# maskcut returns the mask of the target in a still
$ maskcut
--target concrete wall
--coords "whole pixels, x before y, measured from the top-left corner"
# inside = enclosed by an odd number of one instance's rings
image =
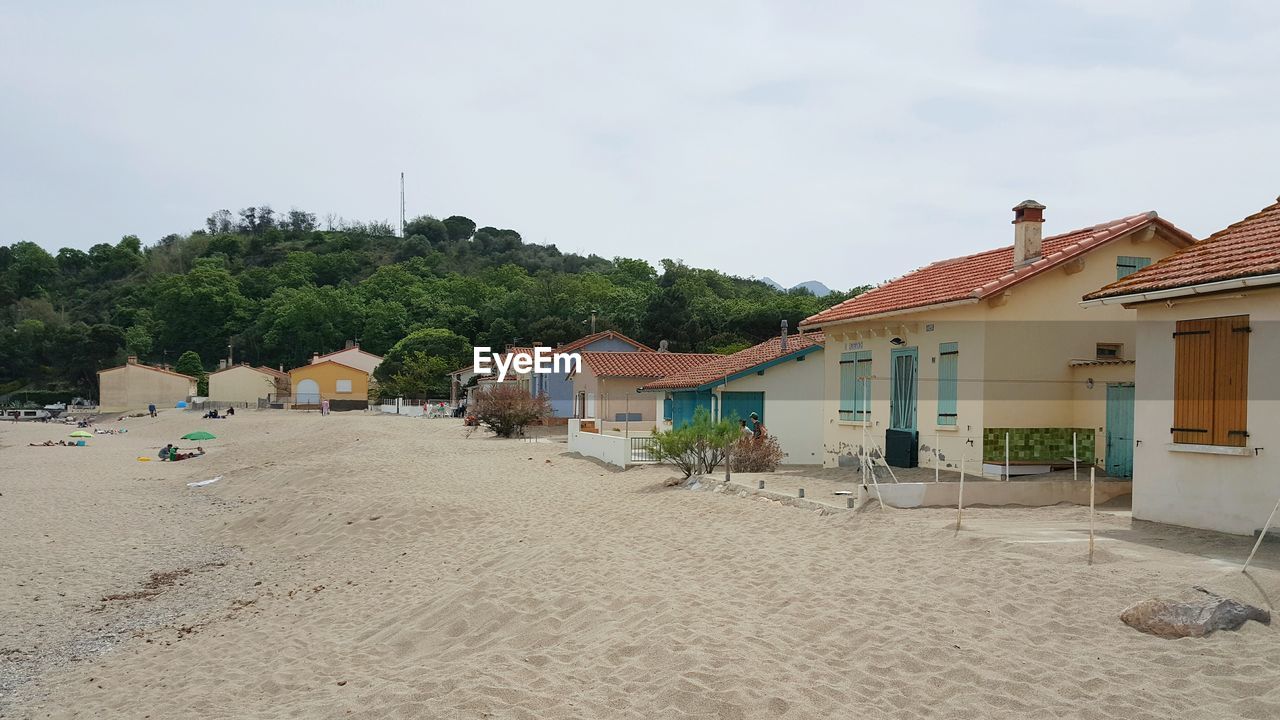
[[[209,399],[216,402],[240,402],[253,403],[276,392],[276,381],[275,376],[260,371],[251,367],[241,365],[211,374],[209,378]]]
[[[964,489],[965,507],[978,505],[997,506],[1014,505],[1035,507],[1055,505],[1064,502],[1087,506],[1089,502],[1089,486],[1087,482],[1075,482],[1068,480],[1026,480],[1013,482],[993,481],[966,482]],[[899,508],[930,507],[957,507],[960,483],[955,482],[927,483],[879,483],[879,494],[887,505]],[[1101,504],[1131,492],[1131,483],[1127,481],[1098,481],[1095,490],[1095,503]],[[868,486],[865,491],[864,502],[875,502],[877,498],[876,486]]]
[[[1245,292],[1243,297],[1175,300],[1172,308],[1162,302],[1137,306],[1139,359],[1136,384],[1133,514],[1134,518],[1246,535],[1260,529],[1280,495],[1280,376],[1276,371],[1276,359],[1280,357],[1280,289]],[[1241,315],[1250,316],[1247,428],[1250,434],[1245,448],[1216,448],[1173,444],[1169,428],[1173,425],[1174,357],[1173,333],[1178,320]]]
[[[154,404],[159,408],[172,408],[177,402],[188,400],[196,392],[195,381],[190,378],[143,365],[128,364],[123,366],[100,372],[98,376],[99,382],[99,411],[104,412],[114,412],[146,410],[149,404]]]
[[[825,379],[824,356],[828,353],[819,349],[798,361],[794,359],[766,368],[763,375],[752,374],[732,381],[715,389],[716,396],[723,392],[764,392],[764,423],[770,435],[776,437],[785,453],[784,464],[821,464],[823,460],[823,411]],[[717,398],[715,407],[722,407]]]
[[[568,447],[570,452],[576,452],[586,456],[596,458],[608,464],[624,468],[628,465],[630,458],[630,442],[625,438],[588,432],[581,432],[579,428],[579,419],[569,419],[568,426]]]

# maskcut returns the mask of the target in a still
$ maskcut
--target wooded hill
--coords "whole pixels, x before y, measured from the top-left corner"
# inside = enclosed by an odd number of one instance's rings
[[[401,344],[383,382],[402,372],[405,383],[438,386],[440,370],[464,364],[472,345],[558,344],[587,334],[591,312],[596,310],[598,329],[615,329],[653,346],[665,338],[673,351],[730,352],[771,336],[784,318],[794,327],[802,319],[855,293],[834,293],[820,299],[806,290],[778,291],[765,283],[664,260],[659,270],[642,260],[562,253],[554,245],[526,244],[515,230],[479,226],[466,217],[420,217],[408,222],[402,239],[386,223],[350,223],[297,210],[281,214],[265,206],[213,213],[200,231],[169,235],[147,247],[135,235],[82,250],[65,247],[53,255],[29,241],[0,249],[0,396],[23,388],[52,389],[96,397],[96,370],[119,364],[131,353],[146,362],[175,364],[188,350],[198,354],[202,366],[211,370],[233,344],[235,361],[289,368],[354,339],[371,352],[385,355]]]

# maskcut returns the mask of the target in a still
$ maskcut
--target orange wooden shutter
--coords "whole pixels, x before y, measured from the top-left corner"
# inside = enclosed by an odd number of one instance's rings
[[[1248,355],[1250,328],[1248,316],[1235,316],[1216,319],[1214,333],[1215,364],[1214,383],[1214,419],[1212,444],[1244,447],[1247,443],[1247,397]]]
[[[1214,428],[1214,340],[1215,320],[1209,319],[1178,321],[1174,335],[1175,353],[1174,416],[1172,431],[1174,443],[1209,444],[1213,442]]]

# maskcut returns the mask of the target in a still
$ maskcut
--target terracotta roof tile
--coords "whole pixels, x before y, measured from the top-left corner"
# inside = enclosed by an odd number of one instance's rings
[[[1181,250],[1121,279],[1085,296],[1085,300],[1192,286],[1226,280],[1280,273],[1280,201],[1210,236],[1201,242]]]
[[[644,385],[644,390],[658,390],[695,388],[756,367],[777,359],[823,343],[826,337],[821,331],[789,336],[786,351],[781,348],[781,338],[776,336],[766,341],[728,356],[718,356],[712,361]]]
[[[879,286],[802,321],[801,326],[813,326],[877,315],[914,310],[947,303],[985,299],[1068,261],[1094,248],[1150,225],[1162,230],[1167,238],[1183,246],[1191,245],[1195,239],[1152,211],[1042,239],[1041,259],[1015,270],[1013,266],[1013,246],[1008,246],[972,255],[937,262]]]
[[[589,351],[581,353],[583,365],[599,377],[624,377],[661,378],[702,365],[725,356],[716,354],[656,352],[601,351]]]

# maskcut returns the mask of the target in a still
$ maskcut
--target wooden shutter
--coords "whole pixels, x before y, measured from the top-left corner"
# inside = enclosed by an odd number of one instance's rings
[[[1213,442],[1214,390],[1214,339],[1215,319],[1178,321],[1174,335],[1175,360],[1174,415],[1172,431],[1174,443],[1209,444]]]
[[[843,421],[849,421],[857,419],[856,415],[857,403],[857,353],[847,352],[841,354],[840,365],[840,392],[839,419]]]
[[[940,343],[938,363],[938,399],[937,424],[941,426],[953,426],[957,425],[958,377],[958,363],[959,357],[958,342]]]
[[[1236,316],[1216,319],[1214,337],[1215,362],[1214,385],[1214,423],[1212,444],[1243,447],[1247,444],[1247,398],[1248,352],[1250,330],[1248,316]]]

